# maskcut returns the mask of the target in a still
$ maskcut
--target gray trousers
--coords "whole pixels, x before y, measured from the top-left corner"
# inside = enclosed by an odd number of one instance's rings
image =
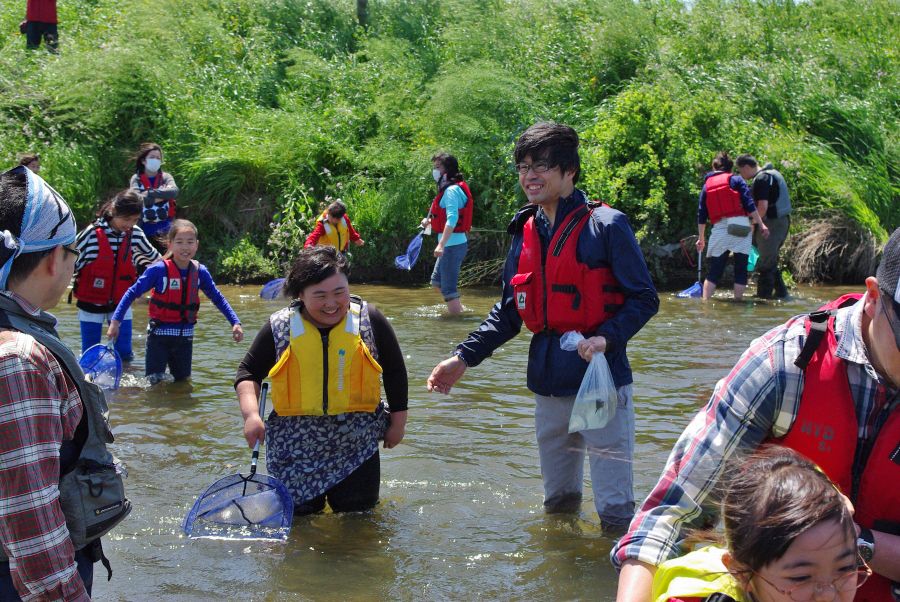
[[[763,219],[770,232],[770,236],[764,239],[757,229],[755,237],[755,241],[759,254],[756,266],[756,270],[760,272],[767,272],[777,268],[778,258],[778,253],[786,238],[790,227],[790,215],[786,215],[781,217],[768,219]]]
[[[588,454],[594,503],[604,529],[627,527],[634,513],[633,474],[635,423],[632,385],[617,387],[618,399],[615,417],[603,428],[568,434],[568,424],[575,396],[551,397],[535,394],[535,427],[545,494],[544,505],[548,511],[577,511],[580,507],[583,489],[584,457]]]

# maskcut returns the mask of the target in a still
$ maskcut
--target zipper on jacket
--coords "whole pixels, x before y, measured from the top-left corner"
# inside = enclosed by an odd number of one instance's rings
[[[326,416],[328,412],[328,346],[329,338],[327,333],[325,334],[321,334],[323,353],[323,412]]]
[[[549,325],[548,318],[548,296],[546,276],[546,262],[548,249],[544,245],[543,240],[540,240],[541,248],[541,270],[543,293],[542,303],[543,319],[543,330],[547,330]],[[540,234],[538,239],[541,239]]]

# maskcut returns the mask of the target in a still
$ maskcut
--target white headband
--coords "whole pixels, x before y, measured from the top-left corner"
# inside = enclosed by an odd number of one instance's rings
[[[18,169],[25,172],[27,184],[27,196],[25,209],[20,230],[21,234],[18,238],[8,230],[0,231],[4,248],[14,251],[0,267],[0,290],[5,290],[8,276],[13,262],[20,254],[52,249],[60,245],[68,245],[75,241],[77,231],[74,217],[65,200],[39,176],[24,166],[20,166],[6,173],[16,173]]]

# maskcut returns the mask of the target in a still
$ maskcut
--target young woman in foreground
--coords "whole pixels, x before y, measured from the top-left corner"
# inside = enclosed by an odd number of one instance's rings
[[[850,602],[871,572],[857,554],[855,529],[848,501],[813,463],[788,448],[774,447],[753,456],[738,472],[728,488],[724,503],[725,548],[712,545],[661,564],[654,580],[652,598],[653,602],[728,602],[786,602],[825,601]],[[710,533],[704,533],[697,538],[715,542]]]

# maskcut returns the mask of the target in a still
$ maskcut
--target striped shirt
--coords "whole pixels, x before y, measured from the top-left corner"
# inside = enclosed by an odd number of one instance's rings
[[[123,241],[126,233],[117,231],[111,228],[103,217],[96,220],[79,234],[76,240],[76,247],[81,253],[75,265],[75,281],[73,289],[77,287],[80,270],[97,259],[99,252],[99,245],[96,231],[96,227],[102,227],[111,247],[114,257],[118,257],[119,248]],[[136,266],[142,265],[147,266],[157,260],[160,256],[157,250],[153,247],[140,227],[134,226],[132,230],[131,242],[132,252],[132,260]],[[79,301],[78,308],[94,313],[104,313],[109,311],[106,307]]]
[[[11,557],[10,568],[14,584],[23,600],[90,600],[74,563],[74,550],[59,503],[60,447],[62,441],[72,439],[84,410],[76,388],[53,354],[29,335],[11,329],[0,329],[0,539]],[[38,308],[11,292],[2,292],[31,314],[37,314]]]
[[[656,566],[685,552],[677,545],[689,529],[714,526],[719,514],[718,481],[729,460],[737,454],[756,449],[765,438],[785,436],[796,418],[803,389],[803,372],[793,364],[806,338],[805,315],[800,315],[753,341],[729,375],[718,382],[709,403],[694,417],[680,437],[669,457],[661,478],[639,509],[626,533],[611,551],[611,558],[617,569],[625,559],[635,559]],[[877,432],[897,403],[886,403],[895,393],[875,371],[868,359],[861,331],[864,302],[839,310],[835,320],[836,356],[845,360],[849,383],[856,410],[860,438],[867,438]]]

